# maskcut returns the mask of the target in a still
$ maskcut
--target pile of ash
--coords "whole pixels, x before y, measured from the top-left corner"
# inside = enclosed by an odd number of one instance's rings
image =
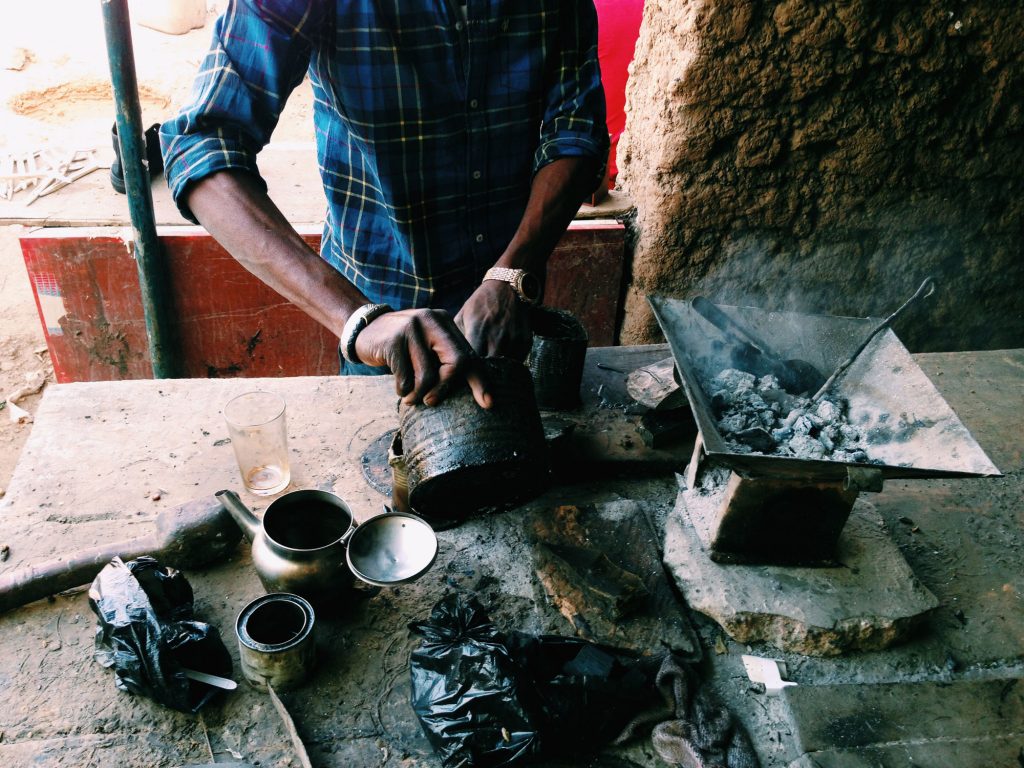
[[[711,404],[716,417],[718,430],[730,448],[736,452],[844,462],[881,463],[870,459],[864,449],[867,437],[847,421],[848,404],[843,399],[825,396],[813,405],[810,398],[792,395],[784,390],[774,375],[759,377],[731,367],[720,372],[706,389],[711,395]]]

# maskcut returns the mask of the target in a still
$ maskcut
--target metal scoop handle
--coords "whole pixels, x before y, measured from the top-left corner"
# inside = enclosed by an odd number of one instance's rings
[[[932,277],[927,277],[922,283],[913,296],[872,330],[851,356],[842,362],[811,399],[812,403],[818,401],[830,388],[839,377],[853,364],[875,336],[887,328],[907,309],[921,298],[925,298],[933,294],[936,288],[935,282]]]

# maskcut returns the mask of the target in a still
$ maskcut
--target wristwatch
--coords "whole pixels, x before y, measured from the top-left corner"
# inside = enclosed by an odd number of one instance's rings
[[[351,314],[344,327],[340,341],[340,348],[345,359],[349,362],[355,364],[361,364],[355,349],[356,340],[359,334],[371,322],[379,316],[393,311],[389,305],[369,303],[360,307]]]
[[[510,284],[520,300],[531,305],[536,305],[540,302],[542,290],[541,282],[535,274],[522,269],[495,267],[487,270],[484,276],[484,280],[496,280],[506,282]]]

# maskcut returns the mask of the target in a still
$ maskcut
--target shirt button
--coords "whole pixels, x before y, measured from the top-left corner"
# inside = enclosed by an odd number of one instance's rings
[[[474,109],[478,107],[478,100],[474,99],[471,99],[469,103],[470,108]]]
[[[482,176],[482,175],[481,171],[477,170],[472,172],[472,178],[476,180],[479,180]]]
[[[461,21],[457,21],[459,22],[456,22],[455,27],[457,31],[462,31],[464,25]]]
[[[484,236],[483,234],[480,234],[476,235],[475,239],[477,243],[482,243],[484,240]]]

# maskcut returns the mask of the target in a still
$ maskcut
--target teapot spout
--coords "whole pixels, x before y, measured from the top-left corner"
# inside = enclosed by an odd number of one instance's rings
[[[214,494],[224,509],[228,512],[250,542],[254,539],[261,529],[261,522],[247,507],[240,499],[236,493],[230,490],[220,490]]]

